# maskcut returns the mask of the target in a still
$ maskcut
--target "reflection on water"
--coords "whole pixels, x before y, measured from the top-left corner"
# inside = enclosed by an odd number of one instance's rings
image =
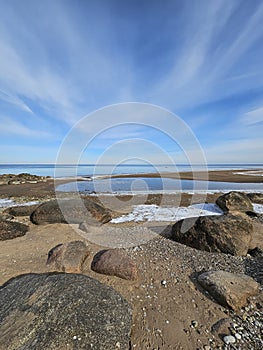
[[[263,192],[263,187],[261,183],[238,183],[197,181],[172,179],[166,178],[124,178],[119,179],[117,178],[112,179],[96,179],[92,181],[86,181],[72,182],[60,185],[57,188],[58,191],[67,192],[75,191],[77,186],[78,191],[82,193],[119,193],[136,192],[140,193],[151,192],[161,192],[194,191],[228,191],[232,190],[255,191]]]

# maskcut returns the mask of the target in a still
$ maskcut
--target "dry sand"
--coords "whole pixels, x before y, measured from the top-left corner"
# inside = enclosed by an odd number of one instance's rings
[[[218,269],[234,272],[243,272],[256,275],[258,266],[254,266],[252,258],[234,257],[223,254],[216,254],[198,251],[175,242],[169,239],[170,223],[150,223],[141,225],[133,223],[118,225],[117,230],[112,223],[98,228],[91,228],[90,232],[86,234],[78,230],[76,225],[56,224],[41,226],[36,226],[29,222],[29,217],[21,218],[16,219],[29,224],[30,230],[25,236],[10,240],[0,242],[0,263],[1,269],[0,284],[17,275],[30,272],[35,272],[39,273],[47,271],[46,263],[48,251],[57,244],[75,240],[84,240],[89,247],[91,253],[84,265],[84,273],[95,278],[119,291],[133,305],[133,320],[130,349],[141,350],[152,349],[204,349],[209,346],[213,349],[223,349],[223,342],[211,332],[212,325],[219,320],[226,317],[231,317],[235,319],[243,314],[238,315],[220,306],[205,294],[196,281],[197,273],[205,270]],[[113,245],[120,239],[126,243],[136,232],[138,236],[134,247],[126,248],[128,253],[138,265],[140,273],[140,279],[134,282],[123,280],[119,278],[101,275],[92,271],[90,267],[93,256],[100,250]],[[49,180],[47,183],[37,184],[9,185],[0,187],[0,194],[2,198],[31,199],[45,199],[54,197],[53,181]],[[174,195],[169,195],[166,200],[172,205],[178,204],[185,205],[189,204],[193,198],[189,195],[185,194],[179,198]],[[245,313],[252,316],[262,305],[262,293],[256,298],[251,300],[253,308]],[[241,349],[261,349],[252,338],[241,344]],[[161,198],[157,195],[152,195],[147,198],[148,203],[159,204]],[[130,205],[130,196],[119,197],[128,212]],[[216,176],[221,181],[227,172],[221,172]],[[210,196],[206,199],[211,203],[219,194]],[[197,327],[192,327],[192,321],[197,321]],[[137,197],[137,203],[145,199]],[[236,181],[236,177],[231,175],[231,180]],[[203,202],[205,198],[201,196],[199,201]],[[166,287],[161,283],[166,280]],[[105,197],[109,202],[111,197]]]

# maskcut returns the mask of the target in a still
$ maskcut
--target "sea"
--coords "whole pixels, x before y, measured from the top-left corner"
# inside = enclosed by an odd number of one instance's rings
[[[86,179],[78,182],[70,181],[57,187],[58,191],[70,192],[78,190],[79,192],[88,194],[99,193],[107,194],[130,193],[151,193],[166,192],[170,193],[182,191],[189,192],[221,192],[233,190],[251,192],[263,192],[263,176],[262,183],[238,183],[184,180],[165,178],[143,177],[117,178],[107,179],[103,178],[104,175],[129,174],[139,174],[165,172],[175,172],[207,170],[231,170],[239,172],[251,170],[250,175],[243,176],[252,176],[258,174],[258,170],[263,170],[263,164],[217,164],[199,165],[179,164],[175,165],[165,164],[154,165],[148,164],[120,164],[116,165],[112,164],[80,164],[76,165],[72,164],[65,164],[61,165],[53,164],[0,164],[0,174],[13,174],[28,173],[43,176],[50,176],[58,179],[62,178],[81,177]]]

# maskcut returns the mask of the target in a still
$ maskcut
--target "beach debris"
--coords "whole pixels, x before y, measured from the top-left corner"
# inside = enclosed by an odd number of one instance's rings
[[[217,198],[216,203],[225,213],[237,211],[240,212],[248,212],[253,211],[253,206],[251,201],[250,200],[247,195],[241,192],[232,191],[230,192],[222,195]]]
[[[172,234],[171,238],[176,241],[194,248],[211,252],[221,252],[233,255],[245,256],[249,250],[253,231],[253,226],[249,220],[240,215],[226,214],[228,215],[214,216],[209,216],[182,220],[174,224],[172,228]]]
[[[90,253],[89,249],[84,242],[80,241],[72,241],[63,244],[59,244],[50,250],[48,254],[47,265],[50,271],[58,271],[70,273],[82,273],[83,264],[86,259]]]
[[[123,249],[110,249],[104,250],[98,252],[94,257],[91,266],[92,270],[99,273],[112,276],[116,276],[123,279],[130,280],[136,280],[138,277],[138,268],[134,262]]]
[[[79,199],[74,199],[52,200],[48,202],[42,204],[35,209],[31,215],[31,221],[35,224],[39,225],[43,224],[58,223],[74,223],[78,224],[84,221],[92,225],[96,225],[107,222],[111,220],[111,212],[107,209],[102,206],[91,199],[87,198]]]
[[[224,271],[212,271],[206,272],[198,276],[198,281],[204,289],[208,291],[211,296],[220,304],[223,306],[231,308],[235,311],[239,310],[247,304],[249,296],[250,297],[258,294],[260,289],[258,283],[251,277],[244,274],[236,274]]]
[[[17,349],[21,348],[28,349],[58,349],[58,343],[60,349],[88,349],[92,343],[94,348],[99,350],[114,349],[118,342],[121,349],[128,350],[132,318],[131,306],[117,291],[88,276],[76,274],[45,273],[43,274],[28,274],[15,277],[4,284],[0,290],[0,319],[1,349]]]
[[[0,221],[0,241],[8,240],[23,236],[28,232],[29,228],[27,225],[18,222],[10,221]]]

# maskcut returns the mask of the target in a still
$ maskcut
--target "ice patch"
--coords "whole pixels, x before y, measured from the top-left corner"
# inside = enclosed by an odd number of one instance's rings
[[[253,208],[254,212],[258,213],[259,214],[263,214],[263,205],[261,204],[251,203],[253,204]]]
[[[128,222],[135,221],[133,222],[152,221],[178,221],[182,219],[193,217],[205,216],[212,215],[222,215],[223,213],[219,207],[215,204],[205,204],[197,204],[187,207],[160,207],[156,205],[138,205],[134,206],[133,211],[127,215],[122,216],[111,220],[111,223],[119,223]]]
[[[259,171],[254,170],[252,171],[237,172],[233,172],[233,174],[241,175],[256,176],[263,176],[263,170],[257,170]]]
[[[10,199],[4,198],[5,199],[0,199],[0,208],[3,208],[15,206],[28,206],[40,203],[38,201],[34,201],[22,203],[17,203]]]

